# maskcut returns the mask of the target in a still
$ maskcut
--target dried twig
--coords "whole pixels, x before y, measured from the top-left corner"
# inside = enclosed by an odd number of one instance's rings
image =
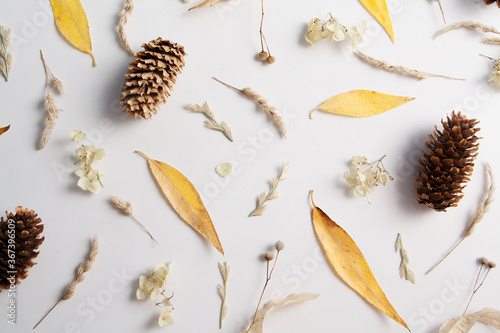
[[[225,263],[219,263],[218,266],[223,280],[223,284],[219,285],[218,291],[220,296],[222,300],[220,318],[219,325],[219,329],[222,329],[223,321],[227,314],[228,308],[227,303],[226,305],[227,291],[227,282],[231,267],[227,262],[223,262]]]
[[[261,96],[250,88],[248,87],[241,89],[239,89],[224,82],[214,77],[212,78],[217,81],[232,89],[241,93],[258,103],[263,110],[270,116],[271,116],[280,130],[284,138],[287,138],[287,133],[285,121],[277,109],[270,105],[269,105],[268,101]]]
[[[483,257],[479,260],[481,266],[477,276],[473,287],[473,291],[470,298],[468,303],[464,311],[463,315],[464,317],[471,303],[473,298],[478,291],[479,289],[484,283],[487,277],[491,270],[491,269],[496,267],[496,263],[489,260]],[[486,272],[481,281],[482,282],[479,282],[482,270],[486,265]]]
[[[425,79],[429,77],[439,77],[457,80],[466,80],[464,79],[451,77],[442,75],[419,71],[414,69],[410,69],[402,66],[394,66],[383,60],[379,60],[369,56],[365,54],[358,50],[355,53],[360,59],[367,63],[390,72],[394,72],[415,77],[420,80]]]
[[[416,278],[415,274],[408,266],[410,262],[410,258],[408,253],[404,247],[403,247],[401,234],[399,233],[398,232],[397,240],[395,244],[395,251],[398,252],[399,250],[401,257],[401,263],[399,269],[399,273],[401,278],[409,281],[413,283],[414,285],[416,282]]]
[[[210,129],[216,130],[222,132],[230,141],[234,142],[232,135],[230,126],[223,120],[220,124],[216,121],[214,113],[212,109],[208,103],[204,102],[203,106],[196,104],[186,104],[186,108],[191,111],[204,114],[209,120],[204,121],[204,126]]]
[[[55,125],[55,122],[58,117],[58,113],[62,110],[57,107],[50,93],[50,86],[52,82],[56,91],[62,94],[63,92],[63,86],[61,81],[55,77],[48,66],[46,62],[42,51],[40,51],[41,58],[45,69],[47,85],[47,93],[46,98],[44,103],[44,107],[47,112],[47,115],[45,121],[46,127],[43,132],[42,137],[38,149],[43,149],[47,143],[51,135],[53,129]]]
[[[91,251],[88,258],[85,263],[80,264],[77,271],[77,276],[73,282],[68,286],[65,293],[56,303],[45,315],[33,328],[34,330],[38,326],[57,305],[63,300],[69,300],[73,296],[75,292],[76,286],[80,283],[85,279],[85,275],[92,267],[95,261],[95,259],[98,253],[98,241],[97,236],[94,236],[92,247]]]
[[[480,204],[477,209],[473,218],[461,239],[460,239],[452,249],[448,251],[448,253],[426,272],[426,275],[430,273],[433,270],[449,256],[464,240],[472,235],[475,230],[477,226],[482,220],[485,214],[490,208],[494,200],[493,196],[496,189],[495,178],[491,165],[487,164],[487,168],[490,180],[490,184],[487,195],[486,199],[482,202]]]
[[[250,213],[248,217],[257,216],[261,216],[264,212],[266,208],[265,203],[270,200],[277,199],[280,195],[280,193],[276,191],[279,183],[283,180],[287,179],[287,172],[289,167],[289,163],[283,163],[278,177],[273,179],[271,183],[271,189],[269,193],[265,192],[261,193],[258,198],[257,208]]]
[[[128,215],[146,231],[153,241],[158,245],[160,244],[156,241],[156,240],[143,224],[138,221],[133,214],[133,210],[132,205],[129,201],[124,200],[116,196],[111,196],[110,200],[114,203],[117,208],[121,210],[127,215]]]
[[[12,29],[6,29],[0,24],[0,71],[4,77],[7,82],[8,80],[9,72],[12,66],[13,62],[13,58],[12,53],[7,53],[7,48],[12,40],[13,34]]]
[[[134,56],[135,54],[132,50],[128,40],[124,29],[129,17],[133,11],[134,7],[133,0],[126,0],[126,3],[124,9],[120,11],[119,16],[119,33],[122,44],[127,51],[130,55]]]
[[[436,38],[452,30],[458,29],[461,28],[466,28],[470,29],[477,30],[487,33],[491,33],[500,34],[500,30],[499,32],[495,27],[482,24],[482,23],[470,21],[464,21],[459,23],[446,27],[437,33],[435,34],[434,38]]]

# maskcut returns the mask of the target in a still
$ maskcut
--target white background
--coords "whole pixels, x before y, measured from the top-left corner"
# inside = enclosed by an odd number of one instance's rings
[[[37,332],[217,332],[220,305],[217,287],[221,280],[216,263],[226,260],[233,266],[229,282],[228,313],[222,332],[238,332],[247,327],[265,279],[265,263],[259,258],[279,239],[286,243],[265,299],[295,292],[314,292],[322,295],[315,301],[283,309],[266,319],[265,332],[402,332],[406,330],[362,300],[337,277],[323,260],[311,225],[309,191],[314,188],[316,204],[349,233],[361,249],[389,300],[415,333],[437,332],[441,323],[463,313],[478,269],[477,259],[482,256],[499,261],[499,209],[495,205],[473,235],[448,260],[428,277],[423,273],[458,240],[487,189],[486,161],[500,174],[498,93],[486,83],[492,64],[478,53],[499,57],[499,47],[481,43],[482,33],[458,30],[434,40],[431,36],[444,26],[435,1],[391,1],[395,46],[358,1],[303,0],[295,1],[266,1],[265,33],[277,62],[270,66],[255,60],[259,47],[260,1],[231,1],[189,12],[190,5],[177,0],[138,1],[126,29],[133,50],[140,51],[140,44],[161,36],[184,45],[189,56],[171,97],[151,121],[123,117],[118,103],[123,76],[132,58],[120,47],[117,30],[117,15],[124,4],[124,0],[84,1],[98,68],[91,67],[91,57],[71,47],[56,30],[48,0],[31,2],[1,1],[0,24],[13,28],[17,38],[11,48],[15,58],[10,82],[0,82],[1,126],[13,126],[0,139],[1,210],[13,211],[18,204],[35,210],[43,220],[45,241],[27,279],[17,287],[17,326],[7,325],[5,314],[0,318],[0,332],[27,332],[44,315],[74,278],[76,266],[87,258],[93,235],[99,236],[101,247],[97,261],[72,299],[62,302],[39,327]],[[481,120],[481,147],[474,174],[458,207],[441,214],[418,204],[413,187],[417,159],[432,128],[454,109]],[[133,151],[139,150],[182,171],[201,192],[225,250],[225,259],[180,219],[159,192],[144,159]],[[307,45],[303,39],[310,18],[331,13],[347,26],[366,20],[370,28],[361,50],[374,57],[430,72],[466,78],[466,82],[435,78],[421,81],[369,67],[354,57],[348,43]],[[413,102],[375,117],[357,119],[316,112],[314,120],[308,120],[308,112],[332,96],[353,89],[368,89],[396,95],[417,97]],[[161,330],[156,323],[160,310],[134,298],[139,276],[159,263],[173,262],[167,292],[173,292],[175,326]],[[78,189],[72,153],[77,145],[66,138],[72,129],[85,130],[97,146],[106,148],[107,158],[94,164],[105,173],[103,190],[98,196]],[[354,197],[341,177],[351,157],[359,153],[374,161],[386,153],[385,166],[398,179],[375,191],[368,199]],[[43,50],[50,68],[65,83],[66,95],[54,97],[57,105],[64,110],[44,151],[36,149],[43,128],[45,80],[39,49]],[[211,79],[212,75],[241,88],[251,86],[289,117],[289,140],[283,140],[272,122],[250,101]],[[443,1],[449,23],[472,19],[486,24],[499,24],[500,9],[478,1]],[[289,180],[280,184],[281,198],[270,202],[263,217],[247,218],[259,193],[266,190],[283,161],[290,161]],[[220,133],[203,128],[203,116],[183,109],[186,103],[201,103],[206,100],[213,106],[217,119],[229,122],[236,142],[231,143]],[[494,270],[471,304],[470,311],[500,306],[499,272]],[[418,280],[416,286],[398,278],[399,257],[393,247],[397,233],[401,232]],[[112,207],[108,199],[113,193],[133,202],[135,213],[162,245],[158,248],[134,222]],[[239,168],[229,180],[223,180],[214,174],[216,164],[227,161],[238,162]],[[3,315],[10,298],[2,291],[0,301]],[[473,332],[493,332],[480,323]],[[124,274],[122,283],[114,276]]]

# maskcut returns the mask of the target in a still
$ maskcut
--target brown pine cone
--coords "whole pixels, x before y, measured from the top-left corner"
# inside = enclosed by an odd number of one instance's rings
[[[484,0],[484,2],[488,5],[492,4],[496,2],[499,8],[500,6],[500,0]]]
[[[475,127],[479,122],[475,119],[468,119],[460,113],[453,112],[451,116],[441,122],[444,130],[439,131],[436,126],[434,132],[426,143],[428,150],[423,152],[418,169],[417,181],[414,187],[417,191],[417,197],[420,204],[424,204],[438,211],[446,211],[447,208],[456,206],[463,196],[462,191],[470,179],[478,149],[478,138],[476,134],[480,129]]]
[[[170,94],[176,81],[178,75],[184,66],[184,57],[186,54],[182,45],[158,38],[142,45],[144,51],[137,52],[135,61],[130,63],[122,88],[121,101],[121,106],[125,108],[125,113],[133,115],[137,118],[150,119],[154,113],[156,114],[161,104],[165,103]]]
[[[36,251],[44,240],[44,237],[39,237],[45,227],[41,224],[41,220],[33,210],[24,209],[20,206],[16,208],[15,214],[6,212],[7,218],[0,217],[0,289],[9,289],[12,284],[19,284],[21,280],[26,278],[28,274],[27,270],[36,264],[32,261],[38,256],[39,252]]]

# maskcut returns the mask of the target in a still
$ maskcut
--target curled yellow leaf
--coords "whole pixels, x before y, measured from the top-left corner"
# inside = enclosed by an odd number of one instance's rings
[[[335,114],[356,117],[366,117],[376,115],[392,109],[407,103],[415,99],[416,98],[391,95],[368,90],[354,90],[342,93],[331,98],[326,101],[310,113],[310,119],[312,119],[312,114],[316,109]]]
[[[391,39],[394,44],[394,34],[391,20],[387,5],[385,0],[359,0],[368,12],[380,23]]]
[[[55,22],[58,29],[68,42],[81,51],[92,56],[94,66],[97,66],[94,56],[92,52],[92,48],[87,17],[80,0],[50,0],[54,15]]]
[[[224,254],[224,252],[214,226],[197,190],[193,185],[184,175],[174,168],[167,164],[150,158],[140,151],[135,151],[147,159],[151,172],[160,189],[169,203],[179,216],[184,221],[212,244],[220,253]]]
[[[8,125],[8,126],[0,128],[0,135],[4,134],[6,132],[10,129],[10,125]]]
[[[356,244],[352,239],[338,224],[333,221],[319,208],[315,206],[313,199],[313,191],[311,191],[311,200],[313,205],[312,216],[312,221],[317,238],[323,250],[323,252],[331,267],[344,282],[364,299],[369,303],[409,330],[407,325],[390,303],[376,280],[364,256]]]

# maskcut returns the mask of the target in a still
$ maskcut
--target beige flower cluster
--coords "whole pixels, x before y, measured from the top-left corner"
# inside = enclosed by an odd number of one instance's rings
[[[356,48],[361,42],[367,30],[367,26],[365,21],[361,21],[357,26],[345,26],[339,23],[338,20],[330,15],[330,19],[325,21],[319,18],[314,18],[310,21],[305,39],[309,44],[314,45],[318,42],[324,39],[328,39],[330,43],[334,41],[342,41],[350,37],[351,39],[351,44],[352,48]]]
[[[348,170],[344,174],[344,179],[346,180],[347,184],[353,187],[353,191],[356,196],[366,196],[372,193],[372,186],[386,185],[389,179],[393,181],[393,178],[387,171],[383,165],[382,160],[385,156],[377,161],[369,163],[365,156],[354,156],[351,160],[351,165]]]

